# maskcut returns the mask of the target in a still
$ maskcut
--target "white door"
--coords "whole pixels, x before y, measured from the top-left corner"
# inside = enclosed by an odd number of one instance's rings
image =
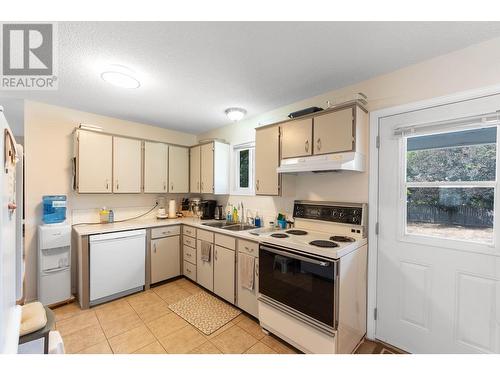
[[[113,137],[113,192],[118,193],[141,193],[142,162],[141,151],[142,141],[133,139],[118,137]]]
[[[88,131],[78,131],[78,193],[110,193],[112,190],[112,136]]]
[[[500,353],[500,256],[499,247],[497,178],[498,172],[497,137],[498,115],[489,115],[500,109],[500,96],[493,96],[386,117],[379,121],[380,148],[379,153],[378,265],[376,338],[413,353]]]
[[[144,193],[162,193],[167,192],[167,177],[168,155],[168,146],[165,144],[153,142],[145,142],[144,161]]]
[[[183,147],[173,146],[169,146],[169,193],[189,193],[189,148]]]
[[[218,295],[234,305],[235,302],[235,251],[224,248],[216,245],[214,252],[214,293]]]
[[[190,193],[200,193],[201,189],[200,186],[200,161],[201,163],[200,156],[201,146],[197,146],[190,148]]]

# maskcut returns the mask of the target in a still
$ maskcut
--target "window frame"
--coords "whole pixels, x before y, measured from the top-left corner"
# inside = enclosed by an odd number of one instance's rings
[[[231,181],[231,195],[242,195],[255,196],[255,142],[247,142],[241,144],[233,145],[232,150],[232,157],[231,159],[232,163],[231,170],[232,174]],[[240,152],[245,150],[249,150],[249,166],[248,187],[246,188],[240,186]]]
[[[496,233],[499,213],[498,198],[498,185],[500,169],[499,160],[499,153],[500,125],[482,126],[483,127],[497,127],[496,144],[495,181],[441,181],[407,182],[407,139],[414,137],[410,134],[401,136],[399,143],[400,157],[399,156],[400,165],[399,174],[400,178],[399,211],[401,218],[399,225],[400,240],[404,242],[421,244],[423,245],[465,250],[471,250],[475,249],[490,252],[492,248],[496,248],[498,242]],[[436,236],[425,234],[407,233],[407,188],[420,188],[434,187],[453,188],[493,188],[493,233],[491,242],[483,242],[450,237]],[[448,129],[441,131],[432,131],[424,135],[443,134],[465,130],[477,129],[477,126],[472,126],[468,128],[452,129]]]

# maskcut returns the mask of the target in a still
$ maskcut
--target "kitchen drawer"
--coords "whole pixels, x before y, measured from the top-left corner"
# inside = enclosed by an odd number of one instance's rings
[[[188,226],[184,225],[183,228],[183,235],[191,236],[192,237],[196,237],[196,228],[195,228]]]
[[[196,282],[197,278],[196,277],[196,265],[194,265],[186,261],[184,261],[183,264],[183,272],[184,276],[185,276]]]
[[[194,265],[196,265],[196,249],[189,246],[185,246],[184,244],[183,249],[183,260],[188,262]]]
[[[187,236],[183,236],[183,244],[189,246],[193,248],[196,248],[196,240],[194,238]]]
[[[215,234],[215,244],[224,247],[228,249],[235,250],[236,248],[236,239],[233,237],[228,236],[216,233]]]
[[[156,238],[169,236],[178,235],[180,234],[180,227],[181,226],[177,225],[175,226],[171,226],[156,228],[151,229],[151,238]]]
[[[197,232],[197,239],[212,243],[214,242],[214,233],[209,231],[198,229]]]
[[[259,253],[259,245],[258,243],[244,240],[238,240],[238,252],[242,252],[258,257]]]

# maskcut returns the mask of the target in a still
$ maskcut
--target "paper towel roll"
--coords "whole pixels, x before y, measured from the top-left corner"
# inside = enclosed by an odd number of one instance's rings
[[[176,201],[174,200],[170,200],[169,203],[168,217],[171,218],[176,218]]]

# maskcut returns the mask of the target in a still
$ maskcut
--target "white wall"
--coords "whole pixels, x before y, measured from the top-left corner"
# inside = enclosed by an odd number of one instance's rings
[[[500,83],[500,37],[420,63],[340,89],[294,103],[234,124],[230,124],[198,136],[198,140],[206,138],[221,138],[233,144],[245,143],[255,139],[255,128],[264,125],[285,120],[290,112],[312,106],[326,107],[327,100],[337,103],[351,99],[357,92],[364,92],[368,97],[368,110],[371,111],[417,101],[482,87],[491,86]],[[284,187],[289,190],[292,183],[296,195],[287,202],[278,203],[276,199],[255,197],[249,201],[250,208],[262,210],[271,210],[281,205],[289,205],[293,198],[302,199],[356,202],[368,202],[368,173],[357,174],[350,172],[319,174],[300,174],[294,179],[287,181]],[[238,201],[240,197],[228,197],[229,201]]]
[[[42,196],[56,194],[68,195],[68,219],[71,223],[72,216],[79,221],[85,219],[98,221],[97,213],[99,207],[105,206],[115,209],[118,220],[122,215],[135,214],[154,205],[157,194],[77,194],[72,189],[72,168],[71,159],[73,155],[73,131],[81,122],[101,126],[105,132],[184,145],[191,145],[197,142],[194,135],[127,121],[30,101],[26,101],[24,110],[25,114],[24,132],[25,136],[25,158],[26,162],[25,173],[25,203],[26,221],[25,230],[26,272],[25,291],[27,300],[35,299],[37,295],[37,279],[36,256],[37,226],[42,223]],[[167,198],[180,199],[180,195],[171,195]]]

